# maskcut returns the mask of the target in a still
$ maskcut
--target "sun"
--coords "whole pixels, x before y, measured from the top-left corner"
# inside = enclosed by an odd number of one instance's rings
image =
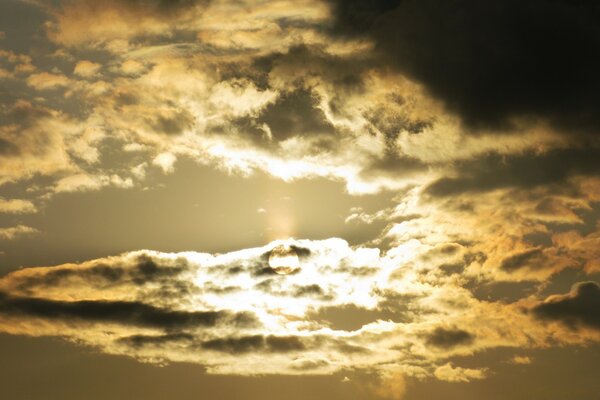
[[[278,274],[282,275],[286,275],[291,273],[299,269],[299,259],[297,254],[293,247],[286,245],[281,244],[275,247],[271,250],[269,258],[269,266]]]

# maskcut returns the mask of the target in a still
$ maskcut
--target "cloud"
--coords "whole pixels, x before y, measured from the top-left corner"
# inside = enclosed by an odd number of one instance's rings
[[[107,353],[125,355],[148,362],[191,362],[203,365],[212,373],[252,375],[257,374],[328,374],[349,368],[390,376],[396,374],[421,378],[433,376],[443,380],[460,381],[484,378],[484,371],[455,367],[448,363],[448,358],[457,355],[468,356],[486,349],[501,347],[529,348],[546,346],[550,336],[562,343],[581,343],[594,337],[583,333],[573,336],[537,321],[538,314],[524,313],[522,304],[504,304],[477,300],[469,291],[444,278],[422,277],[419,261],[430,249],[417,246],[410,253],[398,249],[385,255],[372,248],[352,248],[341,239],[291,241],[301,256],[301,268],[292,275],[279,275],[269,270],[267,253],[283,242],[275,242],[263,247],[216,255],[192,252],[171,254],[145,250],[76,264],[20,269],[0,279],[0,331],[13,334],[59,336],[95,347]],[[373,271],[367,274],[361,271],[368,267]]]
[[[74,74],[85,78],[89,78],[93,77],[98,73],[101,68],[101,64],[97,63],[87,60],[78,61],[74,68]]]
[[[523,268],[533,263],[535,269],[535,264],[544,263],[543,253],[541,249],[538,248],[534,248],[523,251],[517,253],[509,256],[501,261],[500,268],[508,272]]]
[[[52,189],[53,193],[88,191],[97,190],[106,186],[111,186],[126,188],[133,186],[132,178],[123,178],[115,174],[110,176],[102,175],[91,175],[84,173],[76,173],[60,179],[56,181],[55,185]]]
[[[315,95],[305,90],[300,89],[289,93],[285,93],[280,96],[275,103],[266,107],[261,113],[256,122],[259,124],[266,124],[272,137],[278,140],[284,140],[293,136],[299,135],[303,136],[312,135],[330,135],[334,133],[335,129],[332,124],[328,121],[323,112],[318,108],[319,100]]]
[[[19,214],[33,213],[37,212],[35,205],[31,201],[27,200],[17,199],[5,199],[0,197],[0,213]]]
[[[4,228],[0,228],[0,239],[7,240],[13,240],[23,236],[26,236],[34,234],[38,232],[37,229],[24,225],[16,225],[18,226]]]
[[[419,81],[382,63],[372,38],[352,35],[335,36],[327,28],[331,22],[331,3],[313,0],[292,4],[285,0],[256,3],[224,1],[145,2],[113,0],[101,3],[64,1],[44,9],[48,14],[49,39],[61,47],[60,55],[74,67],[74,74],[87,79],[71,80],[60,72],[65,67],[59,62],[23,79],[39,91],[35,104],[53,104],[53,118],[75,123],[80,132],[62,131],[55,125],[48,132],[64,142],[53,154],[61,154],[75,176],[91,178],[86,187],[100,189],[108,185],[91,183],[116,176],[130,187],[149,176],[130,172],[142,162],[132,156],[130,165],[106,165],[99,162],[111,158],[103,140],[116,140],[123,148],[142,147],[147,161],[155,160],[163,171],[174,172],[177,158],[192,158],[199,163],[246,176],[260,170],[283,180],[320,177],[345,182],[349,193],[360,194],[430,185],[429,194],[440,197],[470,191],[525,185],[555,175],[554,183],[580,173],[594,175],[594,168],[586,168],[576,161],[585,158],[545,123],[521,119],[498,136],[493,129],[481,130],[476,137],[463,129],[460,119],[446,111],[443,104]],[[85,59],[76,54],[91,47],[110,51],[103,58],[87,51]],[[380,12],[394,8],[383,5],[371,14],[369,5],[357,8],[377,19]],[[572,160],[563,173],[553,162],[562,157]],[[23,56],[4,51],[6,59],[20,60]],[[532,172],[513,177],[516,167]],[[14,173],[11,182],[31,175]],[[587,159],[596,157],[592,148]],[[530,156],[538,161],[521,161]],[[66,172],[58,167],[54,174]]]
[[[599,49],[597,20],[598,8],[592,3],[563,0],[550,2],[541,0],[524,3],[516,0],[490,5],[475,1],[408,0],[376,1],[365,4],[359,0],[353,1],[331,0],[334,21],[332,29],[334,33],[352,37],[364,37],[373,40],[384,62],[425,85],[433,95],[443,101],[447,108],[459,115],[467,126],[473,128],[501,128],[508,125],[516,118],[544,118],[567,134],[576,133],[598,134],[599,121],[594,111],[599,105],[598,89],[600,81],[594,71],[598,69],[596,62],[588,62]],[[567,33],[557,33],[555,26],[562,26]]]
[[[100,3],[92,1],[72,1],[66,0],[59,2],[58,6],[49,8],[53,18],[53,22],[47,25],[48,35],[53,41],[68,46],[105,44],[118,39],[128,39],[146,35],[168,36],[180,28],[194,19],[210,1],[200,0],[178,0],[174,1],[154,0],[150,1],[138,0],[133,1],[123,0],[111,0]]]
[[[513,187],[531,189],[545,185],[562,183],[572,176],[596,176],[600,170],[600,165],[598,161],[598,148],[591,146],[584,148],[565,149],[539,153],[528,153],[509,156],[501,156],[496,154],[457,163],[456,168],[456,178],[442,178],[429,186],[428,193],[435,196],[450,196],[466,192],[480,192]]]
[[[252,325],[253,317],[247,314],[231,315],[217,311],[194,312],[171,310],[165,310],[139,302],[111,301],[96,300],[92,301],[62,301],[34,298],[13,297],[0,292],[0,313],[10,316],[16,315],[20,318],[38,318],[49,321],[60,320],[75,322],[81,321],[99,323],[124,323],[135,326],[157,328],[168,330],[209,326],[215,326],[224,321],[238,325]]]
[[[329,374],[348,370],[365,371],[381,378],[380,397],[401,398],[408,379],[432,378],[457,383],[486,378],[495,365],[467,368],[455,363],[491,349],[514,349],[515,353],[558,345],[580,345],[600,340],[595,307],[598,289],[595,283],[580,283],[569,293],[543,298],[540,293],[574,274],[591,279],[600,269],[600,226],[596,223],[600,190],[597,133],[598,79],[594,55],[598,49],[597,8],[567,0],[522,2],[514,0],[489,6],[472,1],[405,0],[401,1],[275,0],[264,1],[62,0],[45,2],[47,41],[26,54],[0,49],[0,184],[27,187],[27,199],[0,199],[0,212],[15,220],[51,201],[54,194],[120,188],[149,188],[161,181],[161,171],[175,181],[183,159],[243,177],[262,172],[283,180],[322,178],[345,184],[350,195],[393,191],[393,204],[338,211],[354,229],[383,227],[368,243],[351,246],[342,239],[290,241],[302,268],[285,277],[274,273],[267,261],[277,243],[223,254],[187,253],[168,254],[146,250],[74,264],[22,269],[0,278],[0,331],[13,334],[58,336],[102,351],[152,363],[191,362],[219,374]],[[0,228],[0,239],[11,240],[38,232],[34,228],[11,221],[12,227]],[[262,201],[251,208],[267,218],[277,218],[277,209]],[[514,356],[512,363],[529,363],[526,356]],[[555,26],[568,30],[557,35]]]
[[[27,79],[27,84],[31,87],[37,90],[49,90],[64,87],[70,84],[70,80],[65,76],[61,74],[50,73],[46,72],[31,74]]]
[[[3,118],[0,127],[0,183],[12,182],[32,177],[37,174],[44,175],[49,175],[67,171],[73,168],[65,148],[65,135],[73,131],[74,127],[71,121],[62,114],[46,107],[22,100],[18,100],[13,104],[0,110]]]
[[[300,338],[291,336],[285,337],[255,335],[236,338],[215,339],[204,342],[201,345],[204,349],[213,350],[220,352],[224,352],[232,354],[237,354],[251,352],[297,352],[305,349],[305,346]]]
[[[589,327],[593,329],[600,329],[600,285],[596,282],[581,282],[574,285],[568,294],[550,296],[543,302],[532,308],[533,315],[543,320],[556,321],[562,322],[574,330],[580,327]]]
[[[448,329],[437,327],[427,338],[427,343],[437,347],[446,349],[465,344],[471,343],[475,338],[468,332],[460,329]]]
[[[435,376],[439,379],[444,381],[453,382],[468,382],[472,380],[483,379],[486,375],[486,371],[481,369],[476,369],[464,368],[455,366],[451,363],[447,363],[435,369]]]
[[[532,359],[530,357],[526,356],[514,356],[511,360],[512,363],[520,365],[527,365],[532,363]]]

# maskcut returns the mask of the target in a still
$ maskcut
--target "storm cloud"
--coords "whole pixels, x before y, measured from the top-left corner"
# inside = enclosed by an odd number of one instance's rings
[[[382,0],[366,3],[359,1],[341,1],[331,1],[335,15],[334,32],[352,37],[361,36],[372,38],[384,61],[422,83],[451,110],[461,116],[466,126],[473,128],[499,128],[510,125],[513,118],[545,118],[568,134],[597,134],[600,122],[595,111],[600,104],[600,81],[596,72],[600,66],[596,53],[600,50],[599,29],[596,21],[600,12],[598,5],[592,1],[549,0],[482,2],[471,0],[444,1],[440,0]]]

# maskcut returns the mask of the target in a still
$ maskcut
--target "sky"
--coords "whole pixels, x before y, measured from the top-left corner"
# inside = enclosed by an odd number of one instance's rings
[[[600,4],[586,0],[294,0],[1,0],[0,5],[0,352],[0,397],[14,399],[280,399],[419,400],[432,399],[600,399],[600,170]]]

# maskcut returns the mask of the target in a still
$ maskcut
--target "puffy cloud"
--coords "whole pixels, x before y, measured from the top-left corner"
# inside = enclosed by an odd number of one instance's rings
[[[19,199],[5,199],[0,197],[0,213],[21,214],[29,213],[33,213],[37,211],[36,207],[31,201]]]
[[[121,64],[120,69],[124,74],[131,75],[136,75],[140,74],[145,70],[145,66],[140,62],[133,59],[130,59],[125,61]]]
[[[95,76],[101,68],[101,64],[97,63],[87,60],[81,60],[75,65],[73,73],[85,78],[90,78]]]
[[[70,82],[69,78],[61,74],[50,73],[46,72],[31,74],[27,79],[27,84],[33,88],[37,90],[47,90],[54,89],[67,86]]]
[[[18,100],[12,105],[0,108],[3,118],[3,122],[0,126],[0,183],[12,182],[30,178],[36,175],[52,175],[72,171],[75,167],[68,153],[67,139],[75,137],[79,129],[70,118],[55,110],[23,100]]]

